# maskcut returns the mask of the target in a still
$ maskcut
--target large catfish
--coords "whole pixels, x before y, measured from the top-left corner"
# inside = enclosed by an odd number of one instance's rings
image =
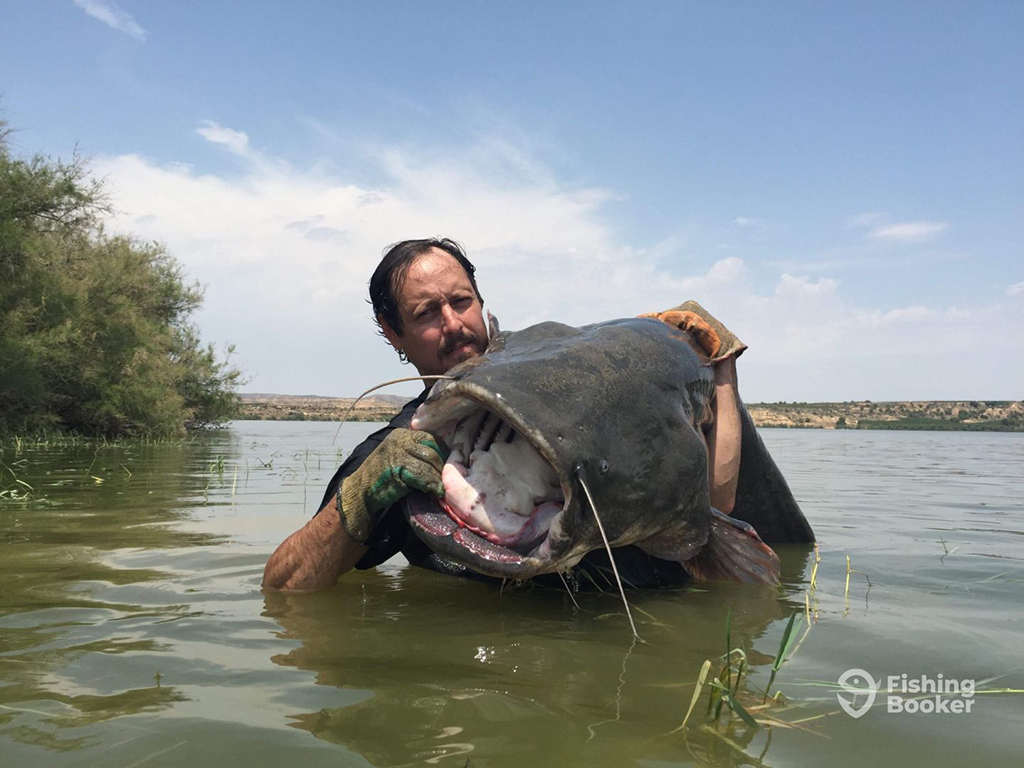
[[[521,579],[572,568],[590,551],[604,547],[600,523],[611,547],[634,545],[655,558],[677,562],[694,578],[773,583],[778,579],[778,558],[744,519],[765,524],[776,541],[813,541],[813,534],[742,406],[743,436],[737,505],[731,518],[710,506],[707,449],[700,431],[711,422],[714,379],[709,356],[691,333],[656,319],[620,319],[577,328],[549,321],[514,333],[500,333],[492,318],[492,337],[487,352],[450,370],[451,379],[438,382],[412,419],[412,427],[435,433],[451,447],[442,475],[446,493],[443,502],[422,493],[410,496],[404,509],[415,534],[438,554],[488,576]]]

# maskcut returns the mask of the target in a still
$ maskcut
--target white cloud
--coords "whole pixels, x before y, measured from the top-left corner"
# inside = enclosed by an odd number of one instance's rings
[[[927,221],[914,221],[888,225],[880,227],[872,231],[870,236],[875,239],[891,242],[905,243],[920,242],[932,239],[947,229],[949,225],[945,222]]]
[[[969,320],[974,316],[974,312],[971,309],[957,306],[953,306],[946,309],[944,313],[944,319],[951,322],[960,322]]]
[[[75,4],[90,16],[104,23],[110,27],[126,34],[141,42],[145,41],[147,37],[147,31],[135,21],[130,14],[125,11],[113,0],[74,0]]]
[[[763,225],[763,219],[755,217],[739,216],[735,218],[733,223],[742,227],[751,227]]]
[[[212,120],[204,120],[196,130],[198,134],[212,143],[223,146],[232,153],[244,157],[250,156],[249,140],[247,134],[224,127]]]
[[[918,305],[883,311],[857,313],[852,316],[852,324],[864,328],[883,328],[899,324],[920,322],[932,318],[937,314],[935,310]]]
[[[735,257],[730,257],[716,262],[712,267],[707,274],[708,281],[715,284],[729,284],[737,280],[743,275],[744,269],[744,264],[742,259]]]
[[[1012,296],[1020,295],[1024,294],[1024,281],[1023,281],[1010,285],[1006,290],[1006,294]]]
[[[886,214],[881,212],[869,212],[855,215],[847,219],[846,226],[847,229],[859,228],[869,226],[885,218]]]
[[[618,196],[608,188],[565,185],[539,158],[502,139],[429,152],[398,147],[365,149],[359,159],[360,168],[376,168],[378,180],[371,184],[318,170],[298,169],[254,151],[245,133],[207,121],[199,133],[242,158],[242,175],[225,177],[203,173],[184,163],[160,163],[130,154],[96,160],[96,174],[107,177],[118,213],[110,228],[165,242],[190,275],[208,286],[206,306],[199,319],[206,339],[237,342],[244,366],[259,377],[253,385],[263,391],[349,395],[404,372],[372,328],[365,286],[386,245],[407,237],[451,236],[463,243],[474,261],[487,305],[510,331],[549,318],[577,324],[671,308],[692,297],[702,303],[751,346],[740,368],[747,399],[939,398],[978,395],[970,367],[949,367],[950,354],[969,354],[997,326],[1010,341],[1001,359],[1006,382],[1019,381],[1023,333],[1024,301],[981,307],[965,302],[948,309],[917,301],[906,306],[866,308],[844,297],[842,282],[825,275],[812,277],[734,256],[717,260],[693,253],[687,236],[673,235],[647,243],[626,243],[609,223],[604,211]],[[916,354],[914,366],[892,376],[893,354]],[[989,398],[1010,387],[994,378]]]
[[[784,272],[774,290],[777,296],[793,296],[797,295],[818,296],[833,293],[839,284],[837,280],[829,278],[820,278],[813,282],[809,276],[794,276]]]

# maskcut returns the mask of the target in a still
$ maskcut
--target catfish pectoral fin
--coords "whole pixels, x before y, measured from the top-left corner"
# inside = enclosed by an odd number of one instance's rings
[[[708,542],[696,556],[681,563],[684,569],[694,578],[700,580],[727,580],[751,583],[778,584],[780,568],[777,554],[762,541],[752,526],[713,509]]]

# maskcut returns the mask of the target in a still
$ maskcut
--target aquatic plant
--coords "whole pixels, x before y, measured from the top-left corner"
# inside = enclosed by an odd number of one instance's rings
[[[797,727],[835,712],[789,721],[767,713],[767,709],[793,705],[779,690],[773,692],[778,674],[785,663],[792,659],[808,635],[818,616],[817,579],[821,558],[819,547],[815,544],[813,564],[808,586],[804,593],[803,610],[806,626],[800,635],[797,617],[801,612],[799,607],[792,610],[780,637],[778,649],[771,663],[767,685],[761,691],[751,681],[751,668],[746,651],[741,647],[733,647],[731,627],[731,612],[726,616],[725,639],[725,653],[715,659],[706,660],[699,671],[692,696],[681,724],[670,733],[675,733],[686,729],[703,694],[707,691],[705,722],[699,728],[706,730],[721,722],[723,710],[727,710],[740,722],[751,728],[758,728],[764,725],[776,725],[782,727]],[[844,586],[844,617],[848,611],[851,574],[864,575],[870,589],[871,583],[868,574],[852,569],[850,558],[846,556],[846,578]]]
[[[797,612],[795,608],[791,615],[781,638],[779,650],[773,662],[769,681],[764,694],[764,700],[766,701],[769,695],[777,674],[785,660],[794,640],[793,628]]]

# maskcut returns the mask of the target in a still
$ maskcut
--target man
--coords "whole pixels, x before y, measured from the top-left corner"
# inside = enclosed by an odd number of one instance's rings
[[[371,567],[397,551],[401,544],[393,517],[388,526],[379,526],[391,506],[414,489],[443,496],[440,474],[443,463],[442,450],[428,434],[407,429],[413,413],[426,396],[426,390],[383,429],[372,435],[353,452],[332,480],[318,513],[302,528],[285,540],[270,558],[265,569],[263,586],[270,589],[315,590],[332,586],[341,575],[357,565]],[[424,376],[443,374],[457,363],[483,353],[487,342],[482,300],[474,278],[475,269],[457,244],[447,239],[401,241],[388,250],[370,281],[371,304],[381,332],[403,360],[407,360]],[[369,553],[376,562],[361,562]]]
[[[412,563],[441,571],[455,568],[429,550],[413,536],[404,520],[389,512],[395,503],[414,489],[444,497],[441,475],[445,452],[428,433],[408,429],[414,411],[425,398],[432,380],[424,379],[427,388],[384,428],[358,446],[333,477],[317,514],[276,549],[265,567],[264,588],[300,591],[328,588],[353,567],[371,568],[401,550]],[[457,243],[447,239],[401,241],[388,250],[370,280],[370,295],[375,317],[381,332],[403,360],[410,362],[422,376],[442,375],[455,365],[485,352],[488,337],[483,315],[483,300],[476,284],[475,269]],[[735,357],[743,348],[729,333],[735,352],[716,364],[716,419],[707,436],[712,503],[727,514],[731,511],[739,465],[739,421],[736,390]],[[626,556],[637,570],[646,572],[643,583],[665,583],[679,576],[669,565],[626,547]],[[593,553],[598,569],[605,553]]]

